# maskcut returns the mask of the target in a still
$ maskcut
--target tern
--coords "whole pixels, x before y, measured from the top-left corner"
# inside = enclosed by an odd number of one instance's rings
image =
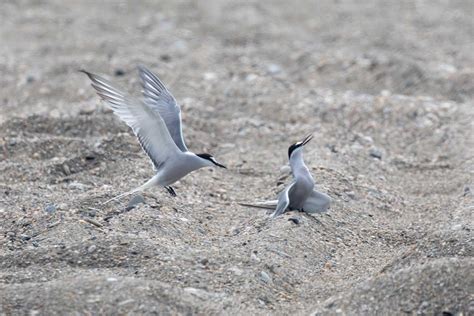
[[[163,186],[171,195],[177,196],[171,185],[191,172],[204,167],[216,167],[227,168],[208,153],[198,154],[189,151],[185,144],[182,132],[181,111],[180,107],[173,96],[158,77],[145,67],[140,65],[138,69],[143,95],[142,99],[136,98],[115,88],[109,81],[95,74],[82,70],[92,81],[92,86],[98,94],[121,120],[128,125],[136,136],[142,148],[150,159],[156,174],[142,185],[128,192],[119,195],[103,203],[104,204],[116,199],[142,191],[153,186]]]
[[[331,202],[331,198],[327,195],[314,189],[316,183],[304,162],[303,157],[303,147],[312,139],[312,135],[307,135],[302,141],[292,144],[288,149],[289,162],[293,179],[290,184],[286,186],[284,190],[279,193],[277,200],[268,201],[252,204],[242,204],[240,205],[271,209],[275,209],[271,216],[273,218],[278,216],[289,210],[297,210],[309,213],[321,213],[325,212],[329,209]]]

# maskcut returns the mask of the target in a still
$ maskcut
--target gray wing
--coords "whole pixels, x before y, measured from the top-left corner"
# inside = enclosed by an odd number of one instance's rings
[[[131,127],[134,133],[137,137],[143,149],[147,154],[154,165],[155,169],[159,169],[168,158],[175,155],[180,152],[172,139],[164,122],[158,113],[155,112],[143,103],[113,87],[111,83],[105,79],[97,75],[82,71],[91,79],[92,85],[99,95],[108,105],[118,117]]]
[[[165,123],[170,135],[178,148],[184,152],[188,150],[184,142],[184,139],[182,133],[181,112],[180,108],[175,99],[158,77],[145,67],[140,65],[138,67],[140,79],[146,104],[160,115]]]
[[[292,181],[278,196],[278,202],[275,210],[272,214],[271,217],[276,217],[284,213],[290,204],[289,193],[292,189],[296,182],[297,181]]]
[[[321,213],[325,212],[329,209],[331,202],[331,198],[327,195],[323,193],[313,190],[312,192],[305,202],[303,206],[303,210],[307,213]]]

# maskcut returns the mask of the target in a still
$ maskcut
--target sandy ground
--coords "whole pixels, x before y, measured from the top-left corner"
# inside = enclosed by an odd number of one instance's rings
[[[471,1],[322,1],[312,2],[208,1],[115,2],[33,0],[0,2],[0,315],[100,314],[225,314],[229,315],[424,314],[474,314],[473,207],[474,36],[473,7]],[[182,106],[186,142],[193,152],[209,152],[228,166],[229,170],[203,169],[191,174],[175,185],[178,196],[174,199],[159,187],[144,194],[146,203],[127,210],[128,199],[102,206],[104,200],[141,184],[154,173],[131,132],[102,105],[79,68],[107,75],[126,90],[139,92],[136,67],[141,62],[160,75]],[[305,158],[320,188],[335,201],[329,214],[311,216],[292,212],[271,221],[263,211],[242,207],[237,203],[273,198],[286,180],[279,170],[287,161],[287,147],[311,131],[316,136],[305,149]]]

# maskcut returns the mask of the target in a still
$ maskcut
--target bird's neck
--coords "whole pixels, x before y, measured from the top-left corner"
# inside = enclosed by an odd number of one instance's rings
[[[293,168],[301,166],[305,166],[303,158],[303,154],[301,149],[296,149],[292,154],[290,158],[290,166]]]
[[[309,171],[303,160],[303,155],[302,151],[298,149],[291,155],[290,160],[290,164],[292,171],[293,175],[298,174],[304,174],[309,173]]]

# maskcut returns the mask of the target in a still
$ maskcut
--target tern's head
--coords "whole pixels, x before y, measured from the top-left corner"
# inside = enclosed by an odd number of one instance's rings
[[[290,159],[292,155],[292,154],[300,149],[309,142],[312,138],[313,137],[311,133],[310,135],[306,136],[302,141],[298,142],[295,143],[290,146],[288,150],[288,155]]]
[[[225,166],[217,162],[213,156],[209,154],[205,153],[201,153],[203,154],[195,154],[202,159],[206,160],[208,166],[217,166],[222,168],[226,168]]]

